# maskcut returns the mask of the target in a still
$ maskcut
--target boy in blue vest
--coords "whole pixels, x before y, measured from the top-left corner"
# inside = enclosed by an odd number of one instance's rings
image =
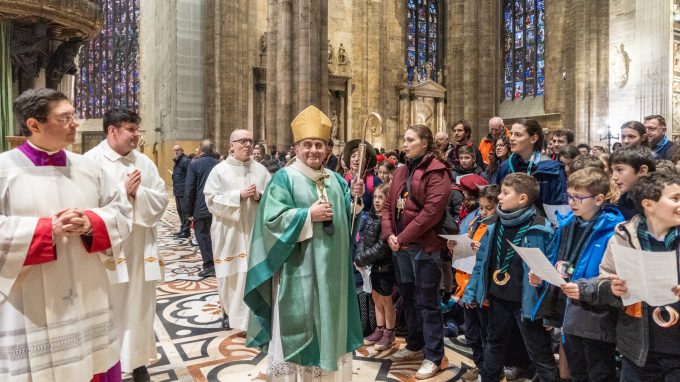
[[[469,297],[477,302],[489,301],[487,340],[481,372],[482,382],[497,382],[503,373],[503,363],[508,352],[512,351],[511,331],[515,324],[519,327],[531,360],[542,382],[553,382],[558,380],[557,366],[553,354],[550,334],[544,327],[541,319],[533,320],[531,316],[533,308],[538,300],[538,290],[527,282],[528,270],[521,259],[510,246],[509,241],[519,247],[538,248],[547,254],[553,253],[552,244],[554,233],[551,223],[538,213],[533,204],[539,195],[539,185],[535,178],[520,172],[507,175],[501,185],[495,226],[489,221],[487,235],[482,239],[477,255],[476,263],[471,278],[479,281],[475,296]]]
[[[624,220],[623,215],[615,208],[605,203],[606,196],[610,189],[610,178],[602,169],[590,167],[579,170],[569,175],[567,187],[567,200],[572,211],[565,216],[558,215],[558,227],[555,246],[556,254],[555,266],[567,283],[560,288],[544,282],[543,292],[535,310],[552,326],[563,328],[563,347],[570,369],[572,382],[605,382],[615,380],[615,370],[614,355],[616,343],[615,323],[616,314],[611,307],[591,305],[593,292],[589,282],[596,280],[607,243],[613,234],[615,226]],[[541,286],[542,281],[537,276],[529,272],[529,283],[535,286]]]

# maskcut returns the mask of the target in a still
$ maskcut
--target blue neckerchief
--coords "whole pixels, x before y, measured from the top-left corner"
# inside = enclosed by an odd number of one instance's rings
[[[527,175],[531,175],[532,168],[538,164],[541,159],[541,156],[540,151],[534,151],[529,161],[528,167],[527,170]],[[509,169],[509,173],[514,173],[515,169],[512,160],[516,153],[512,153],[508,159]]]
[[[656,146],[653,150],[655,157],[658,157],[660,152],[664,149],[667,144],[671,142],[669,140],[665,135],[662,139]]]

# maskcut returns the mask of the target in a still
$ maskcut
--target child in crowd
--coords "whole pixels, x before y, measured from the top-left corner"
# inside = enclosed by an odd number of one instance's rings
[[[559,161],[564,165],[564,169],[567,176],[571,174],[573,171],[571,168],[571,163],[580,155],[579,151],[577,147],[571,145],[567,145],[559,151]]]
[[[528,270],[521,259],[512,248],[509,243],[519,247],[537,248],[547,255],[554,253],[552,242],[554,231],[550,222],[543,217],[533,205],[539,196],[539,185],[536,179],[524,173],[517,172],[507,175],[502,181],[494,227],[487,227],[488,233],[480,243],[475,266],[471,278],[475,280],[474,287],[469,290],[465,302],[481,304],[488,299],[489,303],[488,317],[491,323],[487,328],[487,340],[481,372],[482,382],[498,381],[503,372],[504,359],[513,346],[509,339],[514,323],[518,325],[532,362],[542,382],[550,382],[557,381],[558,373],[551,345],[551,335],[544,327],[540,317],[532,317],[532,311],[538,300],[538,290],[527,282]]]
[[[473,146],[462,145],[458,147],[458,157],[459,163],[454,166],[453,172],[453,176],[454,182],[457,177],[470,174],[482,175],[483,171],[476,163],[476,152]]]
[[[355,260],[355,265],[359,267],[371,266],[370,278],[372,286],[372,298],[374,302],[377,327],[374,333],[364,338],[364,345],[374,345],[375,349],[380,351],[390,349],[395,344],[395,335],[394,331],[396,315],[392,299],[392,295],[395,282],[395,270],[393,265],[392,254],[389,246],[385,241],[380,239],[381,225],[381,216],[386,194],[389,188],[389,184],[382,184],[375,189],[373,197],[373,208],[369,211],[365,211],[360,230],[360,238],[357,244]]]
[[[571,173],[573,173],[582,169],[590,167],[594,168],[598,168],[604,171],[606,171],[605,163],[598,157],[590,154],[584,155],[579,155],[572,161],[570,165],[570,169]]]
[[[629,145],[611,154],[609,164],[612,174],[612,179],[617,185],[621,194],[617,203],[617,207],[623,215],[626,220],[630,219],[637,213],[630,190],[640,177],[649,173],[655,171],[656,167],[653,152],[647,147],[636,145]]]
[[[378,166],[377,171],[377,175],[384,184],[388,184],[391,182],[393,174],[396,169],[396,163],[393,159],[385,158]]]
[[[680,224],[680,178],[676,175],[666,172],[658,172],[639,178],[630,191],[632,199],[639,214],[628,221],[617,226],[614,235],[609,242],[600,269],[599,281],[596,285],[597,303],[607,303],[618,308],[622,307],[621,297],[627,293],[626,281],[617,277],[617,270],[614,258],[615,246],[632,248],[649,252],[664,251],[672,251],[678,254],[678,231]],[[644,302],[623,307],[623,311],[619,313],[616,326],[617,340],[616,347],[623,357],[622,361],[620,381],[630,382],[643,381],[680,381],[680,330],[677,322],[680,309],[680,302],[661,307],[650,306]],[[680,285],[672,288],[671,292],[680,298]],[[680,268],[676,267],[667,271],[679,273]],[[645,253],[645,257],[653,255]]]
[[[466,343],[472,348],[472,358],[476,366],[468,371],[461,378],[466,381],[476,381],[479,375],[479,367],[483,365],[484,348],[488,318],[487,313],[488,304],[478,303],[474,300],[479,279],[471,279],[469,274],[456,269],[456,278],[459,289],[456,293],[464,304],[465,337]],[[496,214],[500,189],[499,185],[489,185],[481,190],[479,196],[479,207],[475,212],[468,215],[461,224],[461,233],[466,233],[473,241],[473,250],[477,253],[484,238],[488,233],[489,226],[493,227],[492,217]],[[447,244],[452,251],[455,247],[456,243],[451,241]]]
[[[607,242],[614,233],[615,226],[624,220],[622,214],[615,208],[606,204],[606,195],[610,190],[609,176],[600,168],[589,167],[574,172],[568,177],[567,194],[568,202],[572,211],[565,216],[558,215],[558,229],[555,243],[556,255],[555,266],[567,283],[561,288],[545,283],[542,295],[535,309],[552,326],[563,328],[563,347],[570,369],[572,382],[605,382],[615,380],[615,370],[614,357],[616,338],[615,326],[616,316],[608,306],[591,306],[593,290],[589,286],[589,279],[596,279],[599,274],[599,266],[603,256]],[[539,287],[542,281],[530,271],[529,276],[530,285]]]

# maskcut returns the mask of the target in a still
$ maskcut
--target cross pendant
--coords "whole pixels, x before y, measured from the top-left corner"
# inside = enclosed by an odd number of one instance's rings
[[[79,296],[75,293],[74,293],[72,289],[69,289],[69,295],[65,297],[61,298],[64,300],[70,300],[71,305],[73,306],[74,304],[74,300]]]

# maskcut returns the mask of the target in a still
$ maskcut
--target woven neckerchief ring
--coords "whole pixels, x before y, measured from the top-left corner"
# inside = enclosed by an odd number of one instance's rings
[[[527,169],[527,175],[531,175],[531,172],[532,168],[538,164],[541,158],[541,156],[540,151],[534,151],[534,152],[530,158],[529,163]],[[508,159],[509,169],[509,173],[515,173],[516,171],[512,162],[513,156],[517,155],[514,153],[512,153]]]
[[[652,318],[657,325],[663,328],[669,328],[673,326],[678,322],[680,315],[676,309],[667,305],[668,306],[655,307],[652,314]],[[651,245],[649,239],[649,234],[646,222],[646,219],[642,218],[638,226],[638,236],[640,243],[641,249],[645,251],[651,251]],[[678,229],[673,227],[666,235],[664,239],[664,246],[666,250],[672,250],[675,243],[678,237]],[[662,310],[665,310],[668,314],[669,318],[666,321],[662,316]],[[678,253],[676,249],[676,259],[677,261]],[[680,274],[680,269],[677,270]]]
[[[501,251],[504,229],[504,225],[499,224],[498,234],[496,243],[497,247],[496,256],[497,269],[493,272],[492,277],[494,283],[500,286],[506,285],[510,280],[510,275],[508,272],[509,267],[516,252],[512,247],[509,248],[501,263]],[[518,246],[525,234],[531,226],[531,218],[525,225],[521,227],[515,236],[515,238],[511,241],[513,245]],[[503,278],[499,278],[502,274]]]

